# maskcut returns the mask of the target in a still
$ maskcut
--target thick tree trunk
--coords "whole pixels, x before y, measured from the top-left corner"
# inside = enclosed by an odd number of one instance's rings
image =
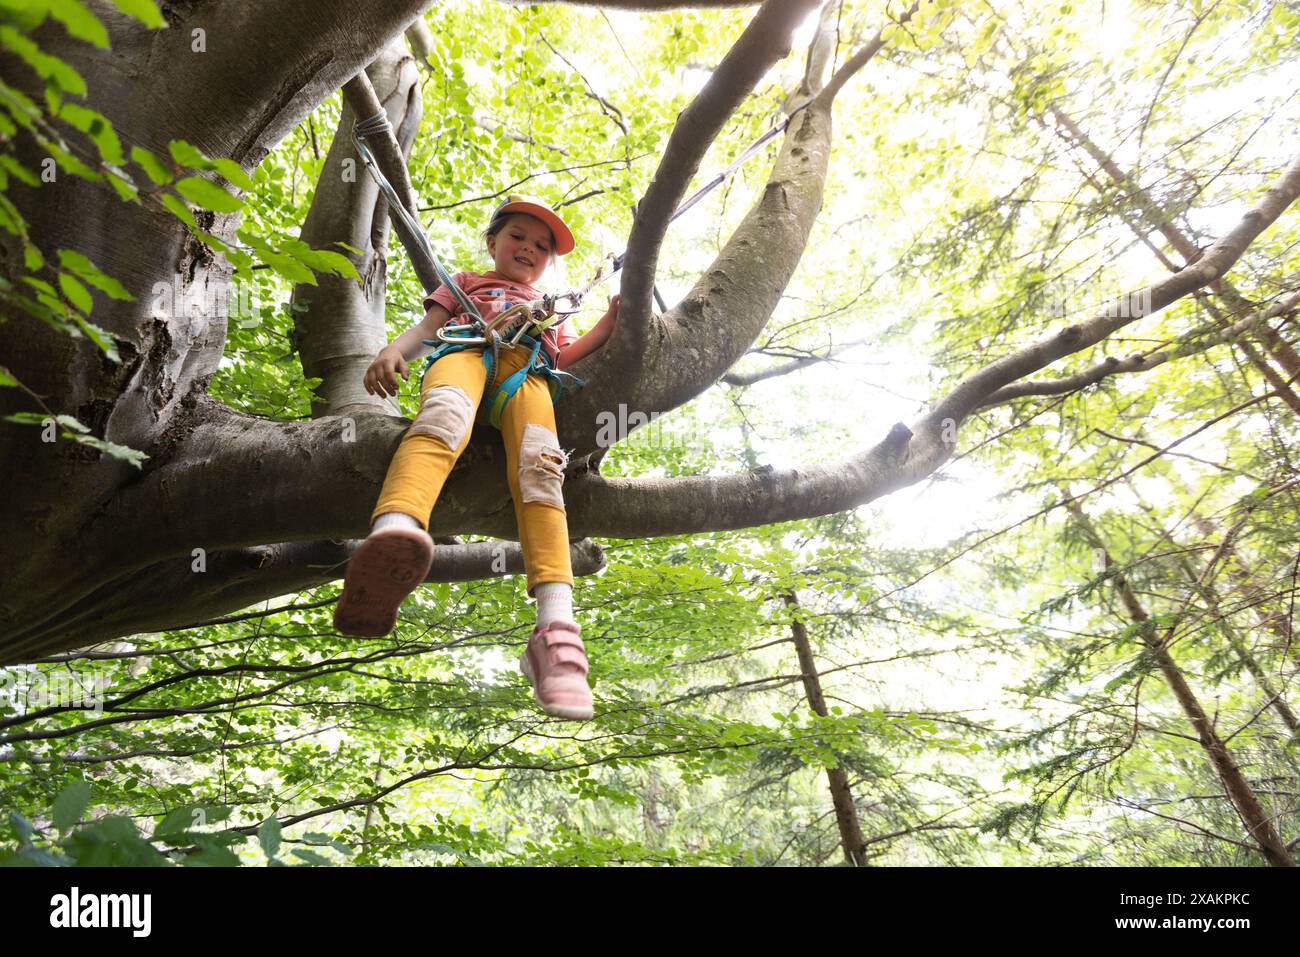
[[[332,275],[318,275],[316,284],[300,283],[294,287],[290,301],[294,307],[295,341],[305,376],[322,379],[315,392],[322,398],[312,403],[312,416],[361,414],[367,412],[396,413],[395,403],[365,392],[363,375],[377,352],[388,343],[385,313],[389,208],[372,176],[366,171],[351,137],[358,118],[345,97],[339,123],[299,236],[314,249],[340,242],[361,250],[361,255],[348,254],[363,282]],[[408,157],[422,114],[418,70],[399,35],[366,70],[394,127],[404,160]]]
[[[225,316],[215,314],[193,321],[187,302],[212,300],[214,289],[224,289],[231,270],[172,216],[147,205],[123,203],[114,191],[59,171],[55,181],[34,189],[11,179],[9,194],[29,223],[32,240],[51,258],[59,247],[80,251],[123,284],[136,301],[120,302],[96,292],[93,321],[115,337],[123,362],[114,365],[85,339],[70,339],[21,313],[0,324],[0,355],[53,413],[73,415],[100,437],[147,452],[145,476],[172,460],[177,444],[198,410],[219,408],[203,395],[225,347]],[[166,4],[169,29],[151,31],[101,1],[95,11],[108,27],[111,51],[73,40],[51,19],[33,35],[44,48],[70,62],[87,81],[91,104],[110,119],[123,141],[167,157],[169,139],[185,139],[213,157],[230,157],[251,172],[276,142],[413,20],[429,0],[397,0],[358,18],[355,5],[328,0],[314,3],[309,17],[291,0],[232,0],[218,4]],[[0,425],[0,459],[6,467],[9,521],[0,540],[0,563],[6,578],[0,601],[0,644],[16,645],[22,635],[41,635],[25,653],[70,647],[66,637],[39,624],[120,577],[172,556],[179,558],[204,542],[184,534],[190,547],[165,553],[137,543],[124,551],[92,548],[90,526],[97,522],[142,528],[177,521],[160,514],[168,493],[136,510],[117,508],[120,493],[143,480],[135,467],[68,441],[42,442],[38,428]],[[32,72],[9,55],[0,60],[5,79],[41,101]],[[196,212],[200,226],[223,239],[232,240],[239,216]],[[31,408],[25,394],[6,388],[0,395],[0,414]],[[40,169],[35,142],[22,135],[17,142],[18,160]],[[11,278],[20,267],[22,253],[10,243],[5,246],[3,268]],[[246,486],[229,501],[231,512],[255,496],[255,486]],[[202,460],[190,460],[185,467],[213,487]],[[183,505],[187,511],[203,510],[208,500],[204,495]],[[127,169],[140,183],[148,180],[133,163]]]

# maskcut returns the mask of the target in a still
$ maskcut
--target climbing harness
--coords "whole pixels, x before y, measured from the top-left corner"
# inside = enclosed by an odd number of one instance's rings
[[[572,292],[559,296],[546,296],[539,300],[507,305],[499,315],[487,322],[478,315],[468,323],[447,323],[438,329],[436,339],[424,339],[423,344],[436,347],[426,361],[425,375],[437,360],[450,353],[481,346],[487,384],[496,379],[501,347],[531,349],[529,359],[516,371],[499,384],[486,400],[491,424],[499,430],[505,406],[522,385],[530,371],[546,377],[553,404],[558,402],[569,380],[581,387],[584,383],[578,376],[555,368],[550,354],[542,349],[541,333],[559,318],[577,312],[580,300]]]
[[[507,304],[500,314],[487,323],[469,297],[460,289],[438,259],[417,219],[409,212],[375,162],[364,142],[366,137],[393,129],[385,110],[353,126],[353,140],[362,159],[395,214],[431,260],[440,281],[446,286],[470,321],[454,324],[448,323],[439,328],[436,340],[424,339],[423,344],[435,347],[426,362],[425,373],[441,356],[482,345],[483,359],[489,385],[495,379],[501,347],[531,349],[530,360],[497,387],[488,399],[491,425],[500,429],[502,411],[531,371],[547,378],[552,401],[557,403],[568,379],[583,387],[584,380],[555,368],[550,354],[541,348],[541,333],[558,319],[578,312],[584,295],[622,270],[626,252],[605,257],[613,262],[608,275],[601,264],[592,280],[579,290],[524,303]],[[788,127],[794,116],[813,102],[812,97],[797,106],[675,210],[667,223],[675,221],[731,175],[769,140]],[[655,296],[662,311],[665,307],[656,287]]]

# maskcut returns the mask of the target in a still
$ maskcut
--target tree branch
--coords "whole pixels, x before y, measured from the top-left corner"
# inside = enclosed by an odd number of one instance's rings
[[[299,236],[315,249],[343,242],[361,251],[359,256],[342,251],[354,264],[362,278],[360,283],[343,276],[319,275],[314,283],[296,283],[291,292],[295,344],[305,376],[321,379],[312,401],[313,416],[367,411],[397,413],[396,402],[366,393],[362,377],[376,353],[388,343],[385,319],[387,236],[390,224],[388,204],[371,175],[363,169],[350,133],[357,120],[354,102],[369,110],[368,98],[375,95],[368,72],[384,92],[383,106],[396,127],[397,140],[389,133],[381,143],[372,140],[373,151],[391,159],[386,147],[393,146],[402,175],[422,115],[417,69],[400,36],[395,37],[378,59],[344,87],[345,95],[339,123]],[[354,176],[346,176],[346,163],[351,163]]]
[[[341,580],[360,540],[319,540],[281,543],[207,553],[201,573],[194,570],[191,558],[185,556],[157,563],[115,579],[61,612],[45,626],[59,629],[64,647],[75,648],[105,640],[105,636],[191,628],[195,623],[233,613],[263,601]],[[428,583],[475,581],[524,573],[522,549],[515,542],[480,542],[457,545],[435,545],[433,563],[424,581]],[[569,543],[574,575],[592,575],[607,567],[603,548],[588,539]],[[4,646],[0,664],[21,661],[23,645]]]
[[[1256,310],[1246,317],[1208,336],[1187,338],[1185,342],[1171,349],[1145,354],[1135,354],[1123,359],[1111,356],[1086,370],[1057,379],[1024,381],[1003,387],[988,397],[980,408],[987,408],[1006,403],[1022,397],[1057,395],[1073,392],[1098,382],[1112,375],[1131,372],[1145,372],[1168,361],[1200,353],[1226,342],[1234,341],[1243,334],[1251,332],[1262,323],[1275,316],[1294,311],[1300,303],[1300,293],[1295,293],[1286,299],[1275,303],[1269,307]]]
[[[366,136],[365,142],[382,174],[387,179],[408,212],[418,222],[418,202],[411,183],[403,149],[397,138],[395,131],[391,129]],[[425,252],[417,237],[407,229],[401,217],[393,217],[393,224],[417,275],[426,290],[434,290],[441,284],[432,260]],[[344,85],[342,92],[355,117],[367,119],[385,111],[366,73],[362,70]],[[346,132],[350,146],[352,132],[349,128]],[[359,168],[357,176],[364,175]],[[381,194],[380,202],[386,202]]]
[[[1176,274],[1120,297],[1087,321],[1067,327],[1044,339],[991,363],[965,379],[940,402],[928,418],[934,420],[951,419],[959,423],[999,389],[1066,356],[1087,348],[1142,317],[1129,307],[1131,303],[1150,303],[1150,313],[1156,312],[1224,275],[1256,237],[1275,221],[1300,194],[1300,156],[1296,156],[1279,178],[1229,232],[1206,249],[1203,257]]]
[[[720,381],[730,386],[739,387],[749,386],[761,381],[790,374],[813,365],[829,361],[835,356],[868,343],[868,340],[859,339],[829,347],[824,353],[804,356],[759,371],[748,373],[727,372]]]
[[[652,294],[659,251],[668,223],[708,147],[769,68],[789,53],[792,31],[799,22],[819,5],[819,0],[767,0],[713,73],[698,95],[679,117],[649,188],[638,206],[626,252],[626,265],[621,282],[622,306],[615,338],[629,338],[637,346],[650,336]]]

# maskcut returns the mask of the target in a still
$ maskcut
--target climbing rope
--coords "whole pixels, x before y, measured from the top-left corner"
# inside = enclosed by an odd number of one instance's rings
[[[482,317],[472,301],[455,283],[451,276],[440,262],[419,222],[410,213],[376,163],[364,141],[366,137],[394,129],[385,111],[381,109],[381,113],[353,125],[353,140],[363,161],[387,199],[391,211],[399,217],[409,232],[418,242],[433,264],[439,279],[451,292],[466,314],[480,321]]]

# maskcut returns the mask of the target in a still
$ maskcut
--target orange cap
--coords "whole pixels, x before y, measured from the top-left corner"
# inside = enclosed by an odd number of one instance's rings
[[[552,231],[555,241],[555,254],[562,256],[572,251],[575,247],[575,240],[571,231],[561,218],[542,199],[532,196],[517,194],[512,194],[493,211],[490,224],[504,216],[516,213],[531,215],[545,223]]]

